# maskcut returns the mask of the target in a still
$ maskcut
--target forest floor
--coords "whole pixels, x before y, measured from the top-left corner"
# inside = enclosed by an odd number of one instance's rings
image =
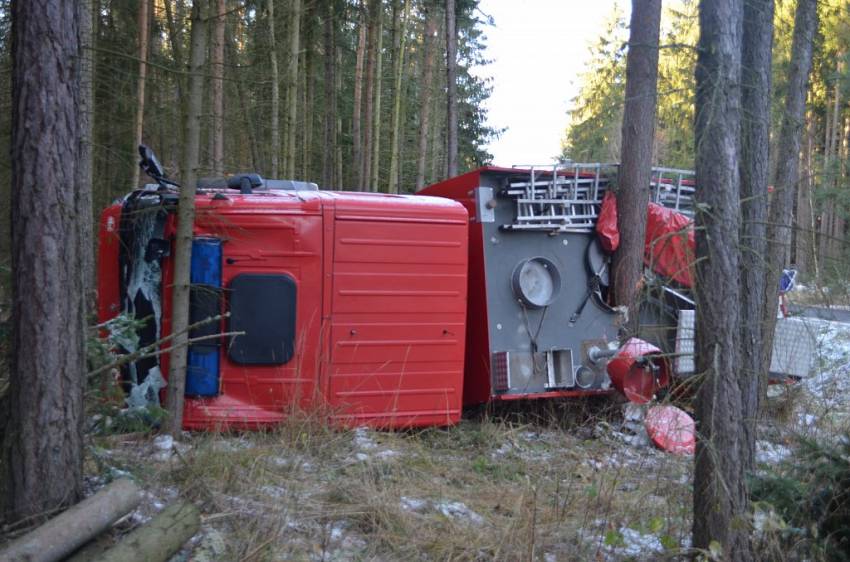
[[[87,465],[91,489],[127,472],[145,488],[145,502],[117,527],[124,531],[144,522],[178,496],[191,500],[203,510],[202,530],[175,560],[627,560],[677,559],[690,547],[692,480],[692,457],[670,455],[651,447],[640,422],[640,409],[609,401],[601,403],[572,402],[541,412],[502,412],[477,415],[452,428],[399,432],[332,429],[313,418],[295,417],[275,431],[234,435],[185,433],[178,442],[168,436],[116,435],[93,438]],[[757,464],[762,472],[793,456],[797,436],[804,435],[828,440],[847,433],[850,422],[850,324],[811,319],[806,321],[819,342],[815,374],[796,385],[772,387],[758,441]],[[772,530],[763,524],[771,514],[761,514],[757,537],[769,548]]]
[[[92,493],[116,477],[130,475],[145,490],[142,504],[112,529],[115,541],[180,497],[196,504],[202,511],[202,529],[172,561],[383,560],[651,560],[681,558],[690,548],[693,457],[671,455],[652,448],[641,425],[641,410],[607,398],[596,402],[572,401],[545,408],[474,413],[456,427],[397,432],[333,429],[315,417],[296,416],[272,432],[235,434],[184,433],[180,438],[144,433],[88,436],[86,467],[87,492]],[[807,326],[818,340],[814,374],[795,385],[771,387],[759,434],[757,457],[759,472],[770,471],[793,459],[800,435],[833,442],[850,432],[850,324],[807,318]],[[784,526],[770,513],[757,513],[756,527],[763,549],[777,549],[776,535]]]

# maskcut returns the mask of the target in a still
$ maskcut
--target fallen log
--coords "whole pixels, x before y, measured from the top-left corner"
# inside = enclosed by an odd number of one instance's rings
[[[182,545],[194,535],[200,529],[200,514],[196,507],[188,503],[179,502],[166,508],[148,523],[135,530],[99,558],[99,562],[164,562],[180,549]]]
[[[140,489],[131,480],[122,478],[114,481],[92,496],[75,505],[49,521],[9,544],[4,550],[0,551],[0,560],[14,562],[22,561],[31,562],[52,562],[62,559],[111,526],[112,523],[138,506],[141,500]]]

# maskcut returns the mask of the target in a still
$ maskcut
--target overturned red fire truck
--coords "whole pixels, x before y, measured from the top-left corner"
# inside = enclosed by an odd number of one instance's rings
[[[546,169],[486,167],[432,186],[415,196],[325,191],[305,182],[263,179],[255,173],[198,182],[191,269],[190,334],[184,424],[188,429],[251,428],[279,423],[294,410],[320,412],[337,423],[392,428],[458,423],[463,406],[499,400],[608,394],[616,388],[632,401],[645,402],[671,382],[671,362],[664,356],[680,343],[669,331],[649,342],[622,336],[620,312],[607,305],[608,262],[604,246],[613,242],[600,231],[607,205],[602,204],[613,170],[611,166],[573,164]],[[142,149],[142,166],[158,183],[133,192],[104,211],[100,222],[99,315],[102,323],[121,315],[137,320],[137,338],[125,338],[120,351],[128,353],[159,343],[165,349],[170,331],[173,253],[178,187],[166,177],[150,151]],[[121,376],[131,407],[159,403],[168,370],[167,353],[142,358],[126,366]],[[694,189],[684,173],[658,171],[652,187],[656,203],[687,213]],[[672,281],[663,286],[661,316],[672,298],[677,311],[688,308],[686,291],[677,291],[676,275],[662,269]],[[688,262],[663,258],[668,269]]]

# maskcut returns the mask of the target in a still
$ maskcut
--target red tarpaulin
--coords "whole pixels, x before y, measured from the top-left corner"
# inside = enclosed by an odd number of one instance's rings
[[[655,203],[649,203],[647,218],[644,261],[652,270],[659,274],[673,279],[686,286],[692,286],[691,266],[695,252],[695,238],[692,220],[684,215]],[[617,226],[617,202],[613,193],[609,192],[604,197],[596,228],[602,246],[608,253],[613,253],[619,245],[619,232]]]

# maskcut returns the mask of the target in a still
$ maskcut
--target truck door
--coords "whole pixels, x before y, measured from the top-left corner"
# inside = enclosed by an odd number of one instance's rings
[[[228,332],[245,332],[230,338],[226,345],[222,373],[222,394],[249,408],[259,408],[274,417],[287,415],[295,408],[309,409],[318,397],[319,349],[322,287],[322,215],[299,212],[253,212],[241,211],[226,216],[227,239],[224,245],[223,278],[229,316],[226,325]]]

